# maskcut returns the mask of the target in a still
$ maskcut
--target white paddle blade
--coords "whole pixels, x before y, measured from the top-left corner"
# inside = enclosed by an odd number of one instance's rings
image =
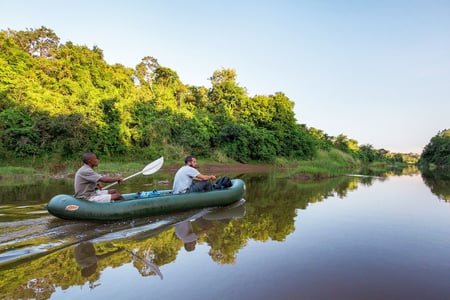
[[[142,170],[141,171],[127,177],[122,180],[125,181],[136,176],[140,174],[149,175],[154,173],[158,171],[162,166],[164,161],[163,157],[160,157],[160,158],[150,163]],[[104,187],[103,189],[107,189],[117,184],[117,182],[115,182],[111,184]]]
[[[163,157],[160,157],[160,158],[154,161],[149,164],[142,170],[142,174],[145,175],[149,175],[154,173],[158,171],[162,166],[164,162],[164,161]]]

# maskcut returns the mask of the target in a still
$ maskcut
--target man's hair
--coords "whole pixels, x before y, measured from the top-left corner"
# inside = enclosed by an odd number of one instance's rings
[[[82,156],[82,161],[86,164],[88,163],[89,159],[93,158],[91,157],[95,155],[95,153],[91,152],[87,152],[88,153],[84,153]]]
[[[196,246],[196,241],[194,241],[190,242],[184,243],[184,247],[187,252],[191,252],[191,251],[195,250]]]
[[[185,161],[185,163],[189,162],[193,160],[194,157],[195,159],[195,156],[189,155],[191,156],[186,156]]]

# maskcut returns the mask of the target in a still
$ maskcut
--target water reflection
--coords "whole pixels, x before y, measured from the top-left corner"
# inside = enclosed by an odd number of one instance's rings
[[[245,215],[245,200],[234,205],[224,208],[185,212],[177,214],[112,223],[77,222],[60,220],[55,218],[46,218],[46,226],[33,230],[38,221],[34,220],[24,236],[22,231],[8,233],[13,236],[6,237],[0,248],[0,273],[3,277],[0,286],[1,291],[8,291],[8,296],[16,295],[20,298],[35,298],[38,294],[41,299],[46,299],[55,290],[41,287],[45,286],[77,286],[87,284],[91,290],[100,285],[102,272],[109,267],[116,267],[130,264],[144,277],[157,275],[162,281],[163,277],[160,267],[176,260],[177,254],[184,245],[177,235],[176,228],[189,224],[197,233],[195,242],[203,243],[207,241],[206,231],[198,230],[202,226],[211,230],[218,228],[225,230],[229,223]],[[17,274],[21,274],[21,278],[29,278],[26,282],[17,283]]]
[[[96,272],[97,268],[97,263],[101,260],[106,258],[118,252],[123,250],[122,248],[118,248],[105,253],[99,255],[97,254],[93,243],[87,241],[80,243],[74,247],[74,256],[76,261],[81,268],[81,275],[84,277],[88,277]]]
[[[35,298],[46,299],[57,293],[57,289],[67,289],[86,286],[96,290],[106,281],[113,268],[131,269],[147,280],[156,279],[160,287],[166,282],[174,279],[180,256],[187,251],[188,258],[193,260],[204,253],[198,250],[208,248],[207,259],[221,265],[237,264],[239,254],[251,241],[264,242],[268,241],[285,242],[294,235],[300,222],[296,222],[300,213],[313,204],[323,202],[329,198],[344,199],[362,186],[367,187],[383,181],[390,181],[388,176],[343,176],[319,182],[302,182],[278,173],[242,174],[247,187],[246,202],[226,209],[208,209],[122,222],[107,223],[69,222],[46,216],[35,218],[17,214],[0,223],[0,277],[0,289],[6,298]],[[170,265],[173,271],[163,270]],[[59,296],[63,298],[64,294],[60,292]],[[12,254],[18,255],[12,258]]]
[[[163,276],[158,266],[152,261],[154,260],[156,256],[154,252],[150,249],[148,249],[144,250],[144,257],[142,258],[138,255],[139,249],[137,248],[130,252],[130,253],[133,257],[133,265],[138,269],[140,274],[144,276],[148,276],[154,274],[158,275],[162,281],[163,277]],[[139,265],[142,264],[142,266]]]
[[[430,189],[433,194],[437,195],[439,199],[449,202],[450,200],[450,171],[432,171],[426,170],[422,172],[422,177],[425,183]]]
[[[189,252],[194,250],[197,243],[198,238],[206,234],[208,230],[214,227],[212,223],[206,222],[202,222],[203,218],[195,221],[195,227],[192,221],[184,221],[176,225],[175,233],[178,238],[183,241],[184,249]]]
[[[414,175],[419,173],[419,171],[417,167],[413,165],[410,165],[405,167],[401,166],[395,167],[397,166],[386,166],[379,168],[370,167],[372,168],[362,168],[357,174],[362,175],[362,177],[376,177],[380,178],[384,177],[393,176]]]

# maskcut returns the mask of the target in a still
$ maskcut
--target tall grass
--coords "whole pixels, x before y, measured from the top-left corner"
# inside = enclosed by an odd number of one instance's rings
[[[339,150],[333,149],[329,151],[320,150],[314,159],[306,161],[291,161],[284,158],[278,158],[271,164],[277,167],[289,167],[291,171],[289,173],[293,176],[301,176],[314,179],[328,178],[333,177],[347,173],[360,167],[359,162],[350,155]],[[13,162],[9,165],[0,167],[0,176],[4,178],[9,177],[44,176],[60,175],[65,176],[73,176],[77,170],[82,164],[81,159],[75,160],[64,160],[53,157],[49,157],[36,160],[33,159]],[[96,168],[99,173],[115,175],[126,176],[142,170],[146,165],[159,157],[143,158],[142,154],[132,158],[100,158],[99,166]],[[171,159],[174,155],[173,154],[164,155],[165,165],[172,163],[180,164],[184,157],[185,153],[180,149],[166,149],[162,152],[172,152],[168,150],[176,150],[177,154],[176,159]],[[211,162],[226,164],[234,163],[223,152],[217,151],[212,154]],[[149,157],[155,155],[145,154]],[[205,162],[210,161],[210,159],[205,159]]]
[[[12,164],[0,167],[0,178],[33,177],[64,176],[70,176],[75,174],[76,172],[83,164],[81,160],[74,160],[60,161],[52,159],[48,161],[43,160],[39,161],[25,161],[15,162]],[[104,160],[100,159],[99,165],[96,169],[99,173],[106,174],[121,174],[128,175],[142,170],[146,165],[153,160],[145,161],[125,161],[119,158],[115,160]]]
[[[0,167],[0,178],[3,176],[13,177],[16,176],[30,176],[34,174],[35,172],[34,168],[28,167],[6,166],[2,166],[4,167]]]
[[[309,161],[301,161],[296,169],[292,171],[291,176],[301,175],[315,179],[326,178],[333,177],[344,174],[359,167],[358,161],[354,159],[351,155],[336,149],[333,149],[329,151],[320,150],[315,158]]]

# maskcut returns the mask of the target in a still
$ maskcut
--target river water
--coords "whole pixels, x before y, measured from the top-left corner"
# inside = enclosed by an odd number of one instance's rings
[[[246,181],[246,199],[230,207],[192,211],[119,222],[101,223],[60,220],[48,214],[44,206],[52,196],[61,193],[72,193],[73,179],[0,182],[0,294],[2,299],[262,299],[450,299],[450,181],[423,177],[419,172],[410,170],[379,176],[350,175],[317,182],[300,182],[276,172],[232,174]],[[162,173],[151,177],[138,177],[119,187],[122,192],[169,188],[162,184],[171,176]]]

